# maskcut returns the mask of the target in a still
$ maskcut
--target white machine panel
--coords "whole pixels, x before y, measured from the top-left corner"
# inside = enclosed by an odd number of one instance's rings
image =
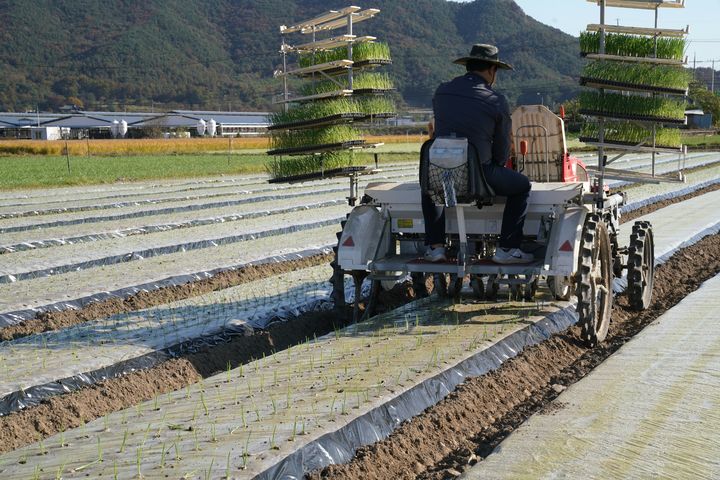
[[[390,236],[384,232],[386,222],[382,215],[375,207],[367,206],[361,206],[353,209],[347,221],[339,242],[338,251],[338,263],[343,270],[365,270],[370,262],[376,259],[376,255],[383,256],[387,254]]]

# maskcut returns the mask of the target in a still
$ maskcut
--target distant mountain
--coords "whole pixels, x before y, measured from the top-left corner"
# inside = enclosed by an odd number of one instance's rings
[[[333,8],[344,8],[349,2],[334,0],[117,0],[105,2],[94,0],[7,0],[0,3],[0,110],[17,111],[36,108],[53,110],[70,103],[81,103],[87,109],[166,109],[183,107],[201,109],[270,109],[271,96],[279,91],[280,82],[272,78],[272,73],[279,65],[280,25],[304,20]],[[541,101],[561,100],[575,94],[581,63],[577,39],[528,17],[512,0],[477,0],[466,4],[441,0],[374,0],[360,5],[382,9],[377,18],[357,25],[355,33],[373,35],[390,44],[395,64],[388,70],[396,79],[402,101],[413,107],[429,107],[432,94],[438,83],[463,72],[450,61],[467,53],[474,42],[493,43],[500,47],[502,57],[515,65],[516,71],[501,75],[499,85],[514,103],[535,103]]]

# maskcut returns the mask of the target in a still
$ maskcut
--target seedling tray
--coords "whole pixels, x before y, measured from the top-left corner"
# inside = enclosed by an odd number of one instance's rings
[[[622,149],[643,152],[675,153],[679,153],[683,147],[655,146],[657,147],[647,146],[638,146],[637,143],[630,142],[608,141],[607,140],[601,143],[598,138],[584,137],[580,137],[578,141],[596,146],[612,147]]]
[[[669,118],[648,116],[616,113],[596,111],[598,110],[581,109],[579,113],[583,115],[587,115],[606,118],[610,118],[630,120],[645,122],[652,122],[668,124],[685,125],[687,120],[684,117],[682,120]]]
[[[395,89],[368,88],[364,88],[362,89],[354,89],[353,91],[353,95],[358,95],[375,94],[377,95],[384,94],[395,91]]]
[[[345,167],[332,169],[321,172],[315,172],[304,174],[274,178],[267,181],[270,183],[293,183],[340,176],[344,176],[349,174],[366,171],[369,168],[365,166],[357,166],[353,167]]]
[[[340,150],[349,149],[355,147],[361,147],[366,143],[365,140],[353,140],[349,141],[329,144],[314,145],[303,147],[297,147],[282,149],[278,149],[267,151],[268,155],[287,155],[291,156],[296,155],[304,155],[314,153],[320,153]]]
[[[604,60],[622,62],[649,63],[663,65],[685,65],[686,62],[682,59],[655,58],[653,57],[638,57],[618,55],[602,54],[591,52],[581,52],[581,56],[593,60]]]
[[[352,66],[353,70],[359,70],[365,68],[373,68],[385,65],[389,65],[392,64],[392,60],[386,59],[369,59],[355,62]],[[331,75],[348,72],[346,68],[335,68],[333,69],[325,70],[324,73],[328,75]],[[310,76],[311,74],[305,75]]]
[[[367,116],[362,113],[342,113],[316,119],[312,119],[300,121],[277,124],[269,126],[267,130],[277,130],[298,129],[311,128],[336,124],[352,122],[354,120],[365,118]]]
[[[580,85],[593,88],[605,88],[614,90],[629,91],[635,91],[655,93],[660,93],[680,95],[687,95],[687,89],[680,89],[637,84],[600,79],[585,77],[580,77]]]

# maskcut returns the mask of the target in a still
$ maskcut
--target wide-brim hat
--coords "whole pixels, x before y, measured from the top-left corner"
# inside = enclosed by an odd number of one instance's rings
[[[462,57],[454,61],[455,64],[466,65],[468,61],[473,60],[481,61],[495,65],[502,69],[513,70],[513,67],[507,63],[499,60],[499,50],[496,46],[487,44],[477,44],[473,45],[469,56]]]

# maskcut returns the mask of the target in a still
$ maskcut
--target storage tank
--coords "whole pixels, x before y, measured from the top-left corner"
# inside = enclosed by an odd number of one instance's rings
[[[217,122],[213,119],[212,118],[208,121],[207,126],[207,131],[209,136],[213,137],[216,135],[217,127]]]
[[[206,132],[206,123],[204,119],[200,119],[196,127],[197,132],[199,136],[204,136]]]
[[[124,119],[119,122],[118,129],[118,134],[122,139],[126,136],[128,129],[128,125],[127,123]]]
[[[119,123],[117,120],[113,120],[113,121],[110,128],[112,137],[115,138],[117,138],[119,131]]]

